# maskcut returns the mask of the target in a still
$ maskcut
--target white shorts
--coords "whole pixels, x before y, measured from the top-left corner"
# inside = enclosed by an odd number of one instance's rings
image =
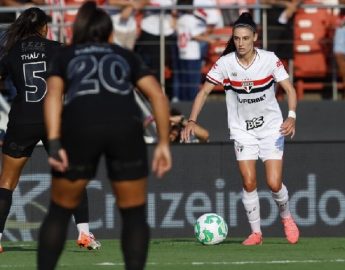
[[[277,134],[260,139],[255,138],[249,139],[243,139],[245,140],[238,139],[234,141],[234,147],[237,160],[257,160],[259,157],[263,162],[267,160],[281,160],[283,156],[284,148],[284,138],[281,134]]]

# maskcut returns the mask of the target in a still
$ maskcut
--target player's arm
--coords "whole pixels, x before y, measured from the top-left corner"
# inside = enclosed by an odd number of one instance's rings
[[[297,104],[297,97],[295,89],[289,79],[285,79],[279,83],[286,93],[287,97],[289,111],[288,116],[282,125],[280,131],[284,136],[289,136],[290,134],[293,139],[295,132],[296,110]]]
[[[208,96],[215,86],[214,84],[207,81],[203,84],[203,85],[201,89],[199,91],[195,99],[193,104],[192,109],[188,122],[187,126],[184,129],[181,134],[181,137],[182,141],[187,142],[190,140],[190,134],[195,135],[196,125],[198,116],[207,99]]]
[[[169,116],[169,102],[155,77],[151,75],[148,75],[141,78],[137,81],[137,86],[149,100],[153,109],[154,118],[157,126],[158,135],[159,141],[155,149],[153,157],[152,165],[152,169],[158,177],[162,177],[167,171],[169,171],[172,165],[170,150],[169,145],[169,131],[170,127]]]
[[[58,76],[50,76],[47,81],[47,93],[44,102],[43,106],[44,112],[44,117],[48,142],[49,142],[49,147],[48,151],[49,157],[48,161],[51,166],[55,169],[59,171],[65,171],[68,166],[67,156],[60,143],[61,118],[63,105],[63,101],[64,83],[62,78]]]

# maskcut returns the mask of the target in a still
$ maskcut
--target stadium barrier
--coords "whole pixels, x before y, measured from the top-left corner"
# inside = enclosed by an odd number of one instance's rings
[[[340,8],[344,8],[344,5],[325,4],[317,3],[317,1],[304,1],[305,4],[300,5],[299,9],[296,15],[294,40],[290,41],[294,43],[294,58],[290,63],[289,69],[292,80],[294,80],[299,99],[304,99],[304,91],[316,91],[323,93],[323,89],[331,89],[331,94],[326,97],[335,100],[339,99],[339,90],[343,90],[343,85],[340,80],[332,51],[333,34],[336,20],[336,15]],[[52,15],[52,22],[50,25],[50,38],[64,42],[68,42],[71,37],[71,26],[78,7],[74,1],[47,0],[47,6],[39,6]],[[246,9],[251,10],[254,15],[254,19],[258,23],[261,30],[260,37],[260,46],[267,49],[267,10],[273,7],[269,5],[249,4],[247,5],[234,5],[200,6],[205,9],[216,8],[222,10],[231,10]],[[219,34],[219,30],[215,30],[212,35],[221,37],[220,41],[216,42],[208,52],[202,71],[204,74],[221,53],[224,48],[228,38],[227,34]],[[161,61],[160,72],[160,82],[164,89],[170,86],[171,74],[181,72],[178,70],[171,70],[171,67],[166,67],[163,60]],[[189,6],[168,6],[166,7],[144,7],[145,10],[159,11],[162,15],[169,10],[174,9],[178,10],[191,9],[196,8]],[[26,8],[0,7],[0,14],[7,12],[14,12],[18,15]],[[116,10],[116,6],[102,5],[109,12]],[[162,45],[160,52],[161,59],[165,59],[166,53]],[[160,41],[163,45],[166,41],[162,33]],[[270,40],[270,42],[279,44],[280,40]],[[0,31],[8,25],[0,24]],[[248,3],[254,3],[258,1],[251,1]],[[314,66],[313,63],[319,63]]]
[[[216,212],[224,217],[228,224],[230,237],[242,237],[248,234],[250,230],[241,200],[241,181],[236,162],[232,143],[211,143],[209,144],[177,144],[172,146],[173,161],[174,165],[172,171],[162,180],[150,176],[148,192],[148,220],[154,238],[185,237],[193,237],[193,224],[200,215],[207,212]],[[284,181],[289,190],[291,210],[300,228],[302,236],[342,236],[345,223],[345,188],[343,184],[345,172],[345,142],[286,143]],[[25,168],[13,197],[13,204],[4,233],[4,238],[12,241],[21,240],[27,241],[36,240],[40,224],[47,210],[49,198],[50,175],[45,152],[43,147],[36,147],[33,156]],[[90,213],[90,226],[92,231],[99,239],[118,238],[120,234],[121,221],[106,175],[104,163],[102,159],[97,176],[88,185]],[[264,173],[262,164],[258,164],[259,193],[261,202],[262,228],[265,236],[284,236],[277,208],[264,182]],[[76,236],[75,226],[70,226],[69,238],[73,240]],[[149,151],[152,155],[153,145],[149,145]]]

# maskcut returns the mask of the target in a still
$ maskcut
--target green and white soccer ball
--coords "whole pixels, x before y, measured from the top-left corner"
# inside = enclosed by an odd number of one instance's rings
[[[218,244],[225,240],[227,236],[228,232],[228,227],[226,223],[222,217],[215,213],[206,213],[199,217],[196,222],[194,226],[195,237],[196,237],[198,241],[205,245],[213,245]]]

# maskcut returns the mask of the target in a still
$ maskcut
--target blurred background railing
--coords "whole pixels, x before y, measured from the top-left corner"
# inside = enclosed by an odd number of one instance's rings
[[[290,46],[292,50],[292,56],[286,60],[286,67],[296,88],[299,99],[328,99],[337,100],[345,97],[345,87],[339,74],[333,51],[333,41],[335,29],[339,26],[339,11],[344,5],[327,4],[333,1],[303,1],[294,14],[291,39],[275,39],[273,34],[270,39],[270,34],[285,31],[284,27],[270,24],[270,13],[274,8],[269,5],[259,5],[257,0],[247,0],[247,5],[226,4],[193,6],[179,5],[160,7],[147,6],[135,15],[137,26],[137,36],[141,34],[140,23],[143,17],[141,12],[150,11],[159,12],[162,24],[163,15],[173,11],[204,9],[212,9],[218,12],[219,19],[208,33],[210,37],[214,38],[214,42],[209,44],[204,56],[201,70],[190,70],[189,73],[200,73],[205,74],[222,53],[231,34],[231,26],[226,14],[236,14],[240,10],[247,10],[251,12],[259,28],[259,41],[257,46],[266,49],[272,47],[276,48],[275,52],[280,58],[280,48]],[[50,26],[49,38],[65,43],[69,43],[71,38],[71,26],[81,1],[58,1],[52,0],[44,6],[38,6],[51,15],[52,19]],[[166,62],[167,57],[175,59],[177,55],[168,50],[177,46],[177,37],[168,40],[161,30],[159,51],[156,52],[160,60],[158,75],[160,82],[171,99],[174,97],[174,88],[179,87],[176,75],[181,71],[172,61]],[[0,7],[0,31],[7,28],[9,24],[3,21],[5,14],[14,13],[17,17],[26,7]],[[153,46],[154,42],[137,40],[136,47]],[[119,9],[113,6],[107,5],[101,1],[102,6],[111,14]],[[222,97],[223,91],[221,87],[217,87],[213,97]],[[284,100],[284,94],[277,91],[278,99]]]

